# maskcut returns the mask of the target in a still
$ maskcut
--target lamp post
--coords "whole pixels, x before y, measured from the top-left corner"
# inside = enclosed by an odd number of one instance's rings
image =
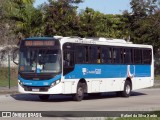
[[[10,52],[8,52],[8,84],[10,90]]]
[[[10,50],[8,50],[8,84],[10,90]],[[9,24],[5,24],[6,30],[7,28],[8,32],[10,27]],[[9,38],[7,42],[8,42],[8,46],[9,44]]]

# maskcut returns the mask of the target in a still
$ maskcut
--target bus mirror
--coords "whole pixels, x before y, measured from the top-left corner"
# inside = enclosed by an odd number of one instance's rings
[[[15,49],[13,52],[13,61],[17,66],[19,63],[19,49]]]

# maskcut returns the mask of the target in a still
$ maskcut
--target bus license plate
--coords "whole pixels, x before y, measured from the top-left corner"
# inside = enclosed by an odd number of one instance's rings
[[[41,91],[37,88],[32,88],[32,91],[34,92],[38,92]]]

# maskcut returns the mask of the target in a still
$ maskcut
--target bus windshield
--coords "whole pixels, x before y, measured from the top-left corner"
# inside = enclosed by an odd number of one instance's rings
[[[22,48],[20,51],[20,64],[19,71],[23,73],[57,73],[61,71],[61,63],[60,50],[54,49],[43,49],[37,48],[39,49],[35,48],[37,49],[31,48]]]

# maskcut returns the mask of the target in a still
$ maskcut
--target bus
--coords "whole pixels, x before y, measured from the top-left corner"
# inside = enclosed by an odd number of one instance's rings
[[[132,42],[128,42],[122,39],[96,38],[65,37],[57,36],[52,37],[40,37],[26,38],[21,41],[19,50],[18,85],[18,89],[20,93],[33,94],[38,95],[41,100],[48,100],[50,95],[59,94],[68,94],[73,96],[74,100],[79,101],[83,99],[85,94],[92,95],[99,95],[106,92],[115,92],[119,95],[125,97],[130,97],[131,91],[139,89],[153,86],[154,82],[154,67],[153,48],[151,45],[133,44]],[[17,63],[16,61],[13,62]]]

